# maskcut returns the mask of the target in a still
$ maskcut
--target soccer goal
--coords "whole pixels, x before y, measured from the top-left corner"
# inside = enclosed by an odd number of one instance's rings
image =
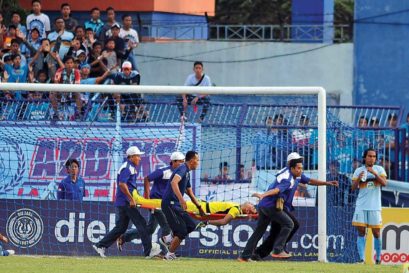
[[[305,159],[304,166],[308,173],[321,180],[326,180],[327,132],[326,91],[321,87],[197,87],[175,86],[146,86],[22,84],[2,83],[0,89],[13,91],[54,92],[59,99],[54,104],[48,100],[12,101],[2,101],[0,133],[1,149],[0,214],[5,216],[0,220],[0,228],[6,226],[10,241],[24,253],[33,254],[75,254],[92,253],[91,244],[97,242],[112,227],[115,220],[112,202],[115,195],[116,172],[125,158],[124,153],[128,147],[135,145],[145,152],[138,173],[139,187],[143,190],[143,178],[156,169],[169,165],[169,155],[174,151],[197,150],[202,158],[200,168],[193,173],[192,178],[195,194],[203,200],[212,201],[256,202],[250,197],[253,192],[263,192],[274,179],[274,174],[286,164],[286,157],[292,150],[303,154]],[[237,257],[252,232],[246,223],[218,229],[207,227],[193,233],[188,240],[198,240],[184,250],[187,254],[194,247],[198,257]],[[309,188],[297,196],[297,201],[314,208],[316,212],[305,212],[300,225],[315,225],[308,243],[318,249],[318,261],[327,262],[327,213],[326,188],[318,186],[318,190]],[[64,165],[69,158],[76,158],[80,163],[80,175],[85,179],[85,196],[83,202],[56,201],[59,182],[67,175]],[[211,104],[204,118],[200,115],[204,106],[194,107],[188,106],[182,118],[175,97],[182,94],[206,94],[211,96]],[[313,123],[316,142],[312,147],[301,131],[310,125],[306,124],[307,120]],[[16,226],[25,221],[32,227],[30,234],[21,234]],[[257,102],[237,103],[238,96],[257,96]],[[82,109],[78,109],[78,102],[73,99],[78,92],[82,95]],[[303,97],[308,97],[313,104],[305,103]],[[287,130],[290,124],[294,125],[292,134]],[[292,97],[284,102],[278,97]],[[229,103],[218,101],[221,94],[223,99]],[[157,230],[152,238],[158,240]],[[121,94],[121,98],[116,97],[109,94]],[[312,138],[310,130],[308,138]]]

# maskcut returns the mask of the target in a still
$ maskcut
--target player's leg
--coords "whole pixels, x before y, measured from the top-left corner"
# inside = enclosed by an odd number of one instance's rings
[[[259,240],[260,240],[267,228],[270,223],[271,219],[269,215],[270,214],[267,214],[263,208],[259,208],[259,214],[256,228],[251,236],[248,240],[246,245],[239,259],[239,261],[248,261],[251,257],[255,248],[256,247]]]
[[[277,211],[273,208],[270,215],[272,216],[271,218],[275,220],[279,224],[281,228],[275,240],[274,245],[273,252],[272,256],[276,258],[286,258],[290,257],[290,255],[284,251],[284,248],[288,238],[290,234],[294,227],[294,223],[287,213],[283,211]]]
[[[210,108],[210,98],[209,96],[205,96],[205,97],[199,99],[199,104],[202,104],[203,106],[202,112],[200,116],[200,120],[203,121],[207,113],[209,108]]]
[[[358,232],[357,243],[357,247],[360,261],[358,262],[364,262],[364,253],[366,241],[366,233],[367,221],[366,212],[363,210],[355,210],[355,211],[353,216],[352,225],[356,227]]]
[[[128,215],[132,222],[136,227],[140,236],[144,250],[144,253],[145,257],[154,256],[158,255],[160,252],[159,253],[155,253],[155,255],[151,255],[151,250],[153,250],[152,240],[151,238],[151,234],[148,232],[147,225],[145,218],[142,216],[137,208],[132,208],[128,207],[126,208],[127,212],[127,216]],[[155,251],[153,252],[156,252],[156,248]]]
[[[119,236],[125,232],[128,226],[129,222],[129,218],[126,212],[126,206],[116,207],[117,212],[116,223],[115,221],[115,226],[109,233],[105,235],[103,239],[93,246],[95,250],[101,257],[105,257],[105,249],[109,247],[116,241]]]
[[[286,210],[283,211],[290,217],[293,222],[294,225],[293,228],[290,233],[286,241],[287,244],[290,240],[291,240],[294,235],[298,230],[300,226],[300,225],[294,214]]]
[[[382,222],[381,211],[368,211],[368,226],[372,229],[372,233],[374,238],[374,247],[376,254],[376,264],[380,264],[381,262],[381,251],[382,243],[380,235],[380,230],[382,226]]]
[[[273,220],[271,223],[270,228],[270,232],[268,236],[259,247],[258,246],[254,252],[255,256],[251,258],[257,260],[257,255],[262,259],[266,257],[270,254],[273,249],[275,240],[277,236],[278,233],[280,232],[281,226]]]
[[[184,238],[183,235],[187,233],[185,224],[184,224],[183,220],[180,216],[179,210],[181,210],[170,206],[164,205],[162,203],[162,212],[163,212],[170,227],[173,233],[173,237],[171,243],[169,247],[169,251],[166,254],[164,258],[167,260],[171,260],[176,259],[175,251],[179,246]]]
[[[170,243],[172,240],[171,230],[165,215],[164,214],[161,210],[155,210],[154,214],[153,215],[161,228],[161,236],[159,240],[161,244],[168,248]]]

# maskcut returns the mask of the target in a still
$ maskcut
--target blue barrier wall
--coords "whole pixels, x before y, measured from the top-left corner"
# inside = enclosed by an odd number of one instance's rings
[[[309,25],[301,28],[294,28],[292,32],[292,40],[303,42],[312,42],[310,37],[320,37],[314,42],[332,43],[333,37],[333,18],[334,0],[311,0],[307,1],[303,0],[292,0],[292,25]],[[311,27],[312,25],[316,26],[320,26],[319,28]]]
[[[409,80],[408,73],[409,53],[408,49],[409,39],[409,33],[408,29],[409,21],[409,1],[381,0],[356,0],[355,5],[354,56],[355,69],[354,74],[354,103],[360,105],[392,105],[407,106],[409,98]]]

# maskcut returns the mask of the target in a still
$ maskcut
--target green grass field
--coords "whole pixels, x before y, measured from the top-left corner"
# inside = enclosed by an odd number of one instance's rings
[[[330,263],[324,264],[316,262],[274,262],[270,261],[253,263],[240,263],[234,260],[223,260],[203,259],[181,258],[175,261],[153,260],[147,260],[139,257],[135,258],[127,257],[112,257],[104,259],[97,257],[84,257],[80,258],[66,257],[33,256],[0,257],[0,272],[9,273],[14,273],[21,272],[28,273],[32,272],[41,273],[55,273],[59,272],[80,273],[86,272],[99,273],[113,273],[117,272],[124,273],[135,272],[158,273],[167,273],[171,272],[184,273],[205,272],[209,273],[214,272],[241,272],[245,273],[258,272],[293,272],[297,273],[304,272],[331,272],[348,273],[357,272],[361,273],[366,272],[370,273],[377,272],[393,273],[402,272],[402,266],[343,264]]]

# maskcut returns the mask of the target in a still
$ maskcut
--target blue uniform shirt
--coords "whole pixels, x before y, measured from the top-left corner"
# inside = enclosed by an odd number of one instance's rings
[[[58,187],[57,198],[59,200],[77,200],[82,201],[84,196],[85,196],[85,184],[84,180],[80,177],[78,177],[76,182],[74,183],[71,178],[72,177],[68,176],[62,180]]]
[[[164,194],[170,178],[172,174],[172,170],[170,166],[156,170],[147,176],[149,181],[153,181],[153,185],[150,194],[150,198],[153,199],[162,199]]]
[[[176,206],[180,206],[180,203],[173,190],[170,183],[175,175],[181,176],[181,180],[179,182],[178,186],[180,191],[182,195],[184,194],[187,188],[191,188],[190,180],[190,176],[189,169],[185,163],[181,165],[176,169],[173,172],[166,187],[165,193],[164,193],[162,201],[162,205],[168,205],[172,203]]]
[[[137,172],[136,167],[131,161],[127,160],[127,161],[123,163],[118,172],[117,179],[117,186],[116,195],[115,206],[127,206],[129,205],[129,201],[125,194],[122,192],[119,186],[119,183],[126,183],[127,186],[130,193],[135,189],[137,189],[136,184]]]
[[[286,209],[290,211],[294,210],[292,203],[297,187],[299,183],[308,184],[311,179],[303,174],[295,179],[293,177],[288,166],[279,171],[276,176],[276,181],[269,186],[268,190],[279,188],[280,192],[278,195],[266,197],[261,200],[259,206],[269,207],[271,206],[275,206],[275,203],[278,197],[284,198],[284,205]]]

